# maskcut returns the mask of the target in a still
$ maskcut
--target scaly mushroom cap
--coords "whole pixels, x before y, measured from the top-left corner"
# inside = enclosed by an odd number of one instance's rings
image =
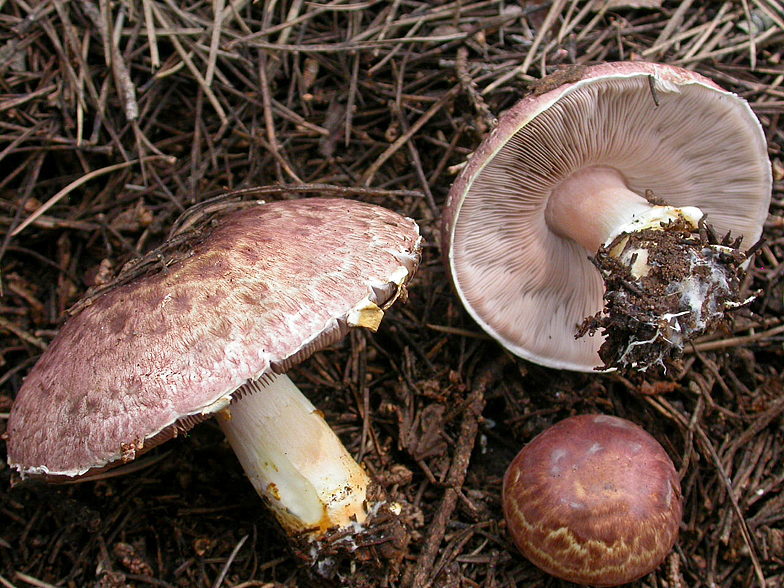
[[[284,371],[313,352],[342,338],[352,326],[373,326],[381,311],[394,301],[419,264],[421,240],[415,222],[377,206],[347,200],[316,198],[251,205],[210,222],[184,244],[184,256],[165,269],[107,291],[69,319],[25,380],[14,403],[8,423],[8,463],[24,474],[74,476],[124,460],[173,436],[227,406],[231,393],[246,381]]]
[[[531,562],[551,574],[573,582],[595,586],[618,586],[647,574],[658,566],[670,551],[677,537],[682,514],[682,501],[678,475],[667,453],[653,437],[634,423],[608,415],[581,415],[560,421],[533,439],[516,457],[506,472],[503,489],[503,508],[509,531],[518,547]]]
[[[631,190],[642,196],[650,193],[674,206],[698,206],[719,234],[732,231],[748,248],[758,240],[768,210],[772,182],[764,132],[746,101],[693,72],[666,65],[632,62],[604,64],[578,70],[576,78],[547,92],[525,98],[506,112],[493,132],[483,141],[451,188],[443,216],[442,250],[457,292],[470,314],[486,331],[517,356],[551,367],[589,372],[601,364],[597,352],[602,343],[601,336],[574,338],[578,323],[602,309],[603,282],[587,256],[597,254],[551,231],[544,216],[553,188],[575,172],[593,166],[604,166],[618,170]],[[604,211],[596,209],[594,218],[601,219]],[[593,219],[574,218],[575,225]]]

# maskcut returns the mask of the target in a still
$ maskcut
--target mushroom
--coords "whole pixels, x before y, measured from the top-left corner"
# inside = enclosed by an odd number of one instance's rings
[[[603,311],[604,279],[611,273],[630,289],[607,293],[608,302],[631,301],[640,287],[648,288],[637,308],[648,305],[661,287],[659,300],[676,309],[657,312],[653,317],[630,317],[647,328],[607,354],[612,364],[643,368],[658,363],[667,352],[652,353],[647,365],[639,365],[636,350],[653,334],[658,343],[673,343],[675,355],[689,339],[714,326],[726,307],[736,307],[737,266],[745,264],[746,257],[702,227],[707,217],[715,234],[740,237],[745,248],[758,241],[770,201],[772,182],[764,132],[746,101],[696,73],[671,66],[639,62],[578,67],[542,82],[539,89],[510,108],[474,153],[451,188],[443,216],[442,251],[460,299],[478,324],[512,353],[545,366],[586,372],[603,367],[598,354],[604,337],[574,338],[583,320]],[[669,284],[657,271],[682,265],[685,271]],[[694,242],[677,260],[669,244],[680,239]],[[601,252],[610,259],[599,272],[589,258],[602,262]],[[647,280],[664,279],[665,283],[646,285]],[[630,245],[630,234],[643,235]],[[665,226],[675,233],[667,240]]]
[[[312,198],[300,200],[234,205],[182,230],[140,264],[123,271],[113,286],[88,297],[68,320],[22,384],[8,419],[8,463],[23,475],[58,480],[84,476],[130,460],[215,415],[253,485],[290,535],[305,538],[306,552],[333,531],[349,537],[379,508],[368,474],[354,460],[318,411],[284,373],[319,349],[339,341],[353,326],[376,330],[386,309],[399,297],[418,266],[421,242],[416,222],[377,206],[349,200]]]
[[[564,419],[538,435],[520,451],[507,470],[503,483],[503,509],[509,532],[517,546],[532,563],[550,574],[575,583],[596,586],[615,586],[630,582],[654,570],[665,558],[676,540],[682,515],[682,500],[678,475],[667,453],[653,437],[637,425],[621,418],[604,415],[582,415]]]

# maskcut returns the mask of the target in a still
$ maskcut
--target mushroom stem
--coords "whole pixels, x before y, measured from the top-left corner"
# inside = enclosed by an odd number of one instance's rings
[[[618,170],[605,166],[591,166],[575,172],[557,186],[547,204],[545,216],[548,225],[554,233],[562,237],[571,239],[582,245],[592,255],[622,232],[631,232],[648,228],[682,217],[689,221],[695,229],[702,213],[699,209],[692,207],[676,208],[668,206],[655,206],[627,187],[625,179]]]
[[[364,522],[366,515],[366,496],[370,479],[348,452],[321,414],[286,375],[277,375],[258,381],[248,381],[235,395],[229,410],[218,417],[221,427],[258,494],[269,503],[276,517],[289,534],[306,533],[313,539],[319,538],[329,530]]]
[[[561,237],[572,239],[586,248],[605,281],[604,310],[594,317],[588,317],[577,330],[577,337],[604,328],[605,340],[598,353],[606,368],[631,368],[644,371],[655,364],[666,369],[669,361],[680,356],[686,344],[698,336],[711,330],[724,319],[725,311],[745,304],[739,297],[740,272],[746,258],[734,249],[711,241],[699,231],[703,213],[699,208],[655,205],[628,189],[621,173],[610,167],[592,166],[574,173],[557,186],[548,202],[545,218],[551,229]]]

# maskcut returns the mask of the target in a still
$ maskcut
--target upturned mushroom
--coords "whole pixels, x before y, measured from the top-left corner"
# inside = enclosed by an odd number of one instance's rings
[[[738,296],[739,274],[748,257],[734,240],[741,237],[743,249],[751,248],[759,239],[771,196],[771,171],[763,129],[746,101],[693,72],[661,64],[629,62],[575,68],[543,81],[538,90],[509,109],[471,157],[451,188],[442,221],[442,252],[461,301],[479,325],[515,355],[546,366],[581,371],[612,367],[647,368],[677,356],[689,340],[716,325],[727,310],[744,304]],[[586,318],[600,315],[583,326],[583,331],[604,327],[609,336],[574,338]]]
[[[178,234],[143,262],[123,271],[113,285],[87,298],[67,321],[22,384],[8,419],[8,463],[22,475],[61,480],[84,476],[128,461],[215,415],[250,480],[288,533],[304,541],[306,555],[318,554],[321,539],[338,532],[355,548],[352,538],[379,508],[395,509],[378,498],[367,473],[353,459],[319,412],[284,373],[319,349],[339,341],[353,326],[376,330],[387,308],[400,296],[419,264],[421,241],[416,222],[377,206],[349,200],[315,198],[271,203],[253,202],[211,215]]]
[[[575,583],[604,587],[625,584],[653,571],[666,557],[676,540],[682,515],[682,500],[678,474],[665,450],[651,435],[632,422],[608,415],[580,415],[563,420],[541,433],[522,449],[506,471],[503,486],[503,508],[508,530],[517,546],[530,561],[550,574]]]

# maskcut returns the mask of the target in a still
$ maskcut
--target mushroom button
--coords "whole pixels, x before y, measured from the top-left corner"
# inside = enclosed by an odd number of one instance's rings
[[[365,520],[372,505],[368,474],[355,462],[315,407],[283,373],[318,350],[339,340],[353,327],[377,328],[386,308],[397,299],[419,263],[421,241],[416,223],[383,208],[355,201],[314,198],[270,203],[254,202],[210,218],[168,241],[164,269],[160,271],[160,250],[148,256],[157,271],[136,271],[137,277],[121,274],[116,286],[93,296],[68,321],[24,381],[8,419],[8,462],[23,475],[60,479],[80,476],[125,462],[215,415],[253,485],[288,532],[316,540],[332,529],[353,529]]]
[[[524,98],[502,116],[496,129],[483,141],[452,186],[443,217],[442,250],[459,297],[478,324],[517,356],[551,367],[589,372],[599,367],[649,367],[677,355],[687,341],[716,324],[728,307],[738,307],[738,277],[747,255],[720,239],[729,232],[748,249],[759,239],[771,196],[771,170],[763,131],[747,102],[696,73],[666,65],[639,62],[605,64],[579,69],[564,84],[543,84],[548,91]],[[609,341],[613,328],[627,329],[626,341],[612,342],[598,355],[604,337],[575,338],[581,324],[584,332],[604,326]],[[582,323],[603,310],[603,295],[608,309],[601,319]],[[641,308],[655,309],[649,314],[634,314]],[[632,316],[620,316],[628,306]],[[646,353],[646,342],[655,346]]]
[[[575,583],[596,586],[615,586],[630,582],[652,571],[662,562],[671,549],[677,537],[682,514],[682,501],[678,475],[668,455],[657,441],[640,427],[626,420],[607,415],[581,415],[561,421],[537,436],[521,450],[506,472],[503,484],[503,508],[509,532],[522,553],[534,564],[550,574]]]

